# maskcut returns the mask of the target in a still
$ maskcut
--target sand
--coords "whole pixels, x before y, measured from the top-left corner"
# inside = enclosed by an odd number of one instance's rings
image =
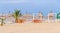
[[[15,23],[13,24],[4,24],[4,26],[0,26],[0,33],[60,33],[60,23],[27,23],[19,24]]]

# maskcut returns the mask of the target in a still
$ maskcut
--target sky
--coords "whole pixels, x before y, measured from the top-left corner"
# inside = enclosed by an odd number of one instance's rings
[[[60,12],[60,0],[0,0],[0,14],[4,13],[2,14],[8,14],[10,10],[10,13],[13,13],[15,9],[17,9],[21,10],[21,13],[24,14],[27,12],[27,13],[31,14],[32,13],[36,13],[41,12],[45,15],[49,14],[48,13],[48,12],[53,11],[55,13],[56,13]]]

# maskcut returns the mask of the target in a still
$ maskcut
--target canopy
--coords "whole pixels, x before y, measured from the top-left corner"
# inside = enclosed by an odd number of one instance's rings
[[[60,11],[57,15],[57,19],[60,19]]]

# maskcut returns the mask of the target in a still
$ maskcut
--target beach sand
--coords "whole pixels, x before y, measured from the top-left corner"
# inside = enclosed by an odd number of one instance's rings
[[[4,26],[0,26],[0,33],[60,33],[60,23],[27,23],[19,24],[15,23],[13,24],[5,24]]]

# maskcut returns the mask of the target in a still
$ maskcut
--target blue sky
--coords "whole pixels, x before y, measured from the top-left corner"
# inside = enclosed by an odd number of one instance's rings
[[[21,9],[22,14],[23,13],[26,13],[26,11],[29,13],[38,13],[39,11],[43,12],[44,15],[49,14],[47,13],[51,11],[51,10],[55,13],[59,12],[60,10],[60,0],[0,0],[0,13],[8,13],[10,10],[11,13],[14,12],[15,9]]]

